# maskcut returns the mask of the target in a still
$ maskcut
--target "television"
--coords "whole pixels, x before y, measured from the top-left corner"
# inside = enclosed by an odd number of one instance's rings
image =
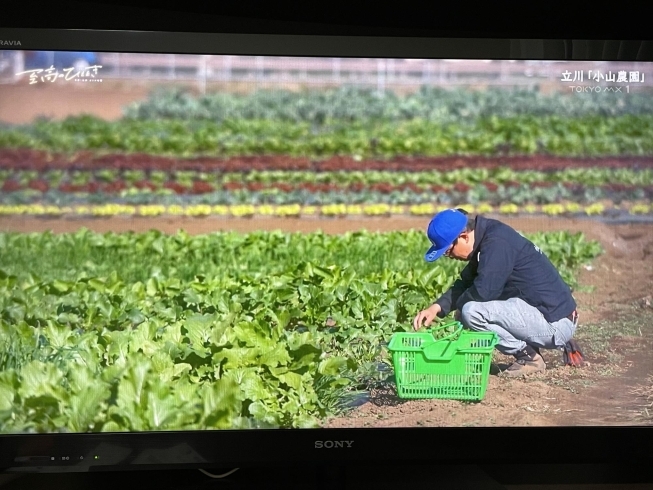
[[[650,41],[322,36],[0,28],[0,468],[14,472],[84,472],[113,469],[208,468],[295,462],[335,464],[372,462],[505,463],[504,445],[512,463],[569,463],[568,445],[583,444],[573,456],[574,463],[651,462],[653,407],[651,295],[653,225],[653,52]],[[429,263],[424,254],[439,241],[426,233],[433,218],[448,210],[457,216],[505,223],[517,233],[509,235],[544,255],[579,314],[566,324],[574,329],[561,344],[554,329],[538,355],[546,367],[519,378],[504,374],[514,359],[499,328],[471,329],[464,313],[452,306],[416,331],[416,318],[452,286],[467,263],[443,258]],[[565,364],[564,344],[573,337],[582,352],[583,366]],[[512,299],[543,281],[537,272],[509,294]],[[535,441],[516,451],[514,441]]]

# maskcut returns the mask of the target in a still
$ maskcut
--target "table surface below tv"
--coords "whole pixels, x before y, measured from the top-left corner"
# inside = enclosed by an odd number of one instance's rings
[[[294,490],[356,489],[395,490],[415,485],[419,488],[428,488],[464,490],[634,490],[653,489],[653,470],[637,466],[575,465],[454,465],[450,466],[424,465],[382,465],[317,466],[299,463],[285,467],[274,466],[242,468],[225,478],[219,479],[211,478],[198,470],[96,471],[81,473],[0,473],[0,490],[16,490],[46,488],[73,490],[114,490],[121,487],[143,490],[209,490],[214,489],[237,490],[255,488]],[[225,472],[228,468],[207,470],[213,473]]]

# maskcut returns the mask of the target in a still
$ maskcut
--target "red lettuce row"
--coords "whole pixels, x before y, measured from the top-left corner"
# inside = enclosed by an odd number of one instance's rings
[[[260,156],[244,156],[225,158],[211,157],[185,158],[175,158],[135,153],[131,154],[82,152],[69,155],[28,149],[0,149],[0,168],[44,172],[50,170],[96,170],[101,169],[163,171],[234,172],[245,172],[271,170],[344,171],[360,171],[369,170],[418,172],[438,170],[443,171],[472,167],[489,169],[505,167],[515,170],[559,171],[570,168],[588,168],[592,167],[636,169],[653,168],[653,156],[562,157],[547,155],[513,156],[455,156],[433,157],[396,157],[389,159],[370,159],[358,160],[351,157],[336,156],[320,160],[282,155]]]

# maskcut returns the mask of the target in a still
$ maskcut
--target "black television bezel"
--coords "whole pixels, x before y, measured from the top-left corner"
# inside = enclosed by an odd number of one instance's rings
[[[410,462],[505,464],[507,452],[511,463],[584,464],[653,463],[653,427],[641,426],[619,427],[530,427],[334,429],[299,429],[148,432],[138,433],[32,434],[0,434],[0,470],[30,472],[90,471],[114,469],[197,468],[298,463]],[[250,55],[407,58],[487,59],[653,62],[653,40],[585,39],[515,39],[337,36],[250,34],[231,34],[105,30],[0,28],[0,41],[20,41],[20,45],[2,45],[0,49]],[[353,441],[351,447],[315,448],[318,441]],[[500,441],[505,450],[498,450],[488,441]],[[515,450],[526,440],[528,450]]]
[[[653,39],[585,39],[485,37],[354,36],[338,35],[259,34],[117,30],[21,28],[0,26],[0,41],[20,41],[20,45],[0,44],[0,49],[93,51],[100,52],[134,52],[184,54],[214,54],[276,56],[323,56],[327,57],[489,59],[593,61],[653,61]]]

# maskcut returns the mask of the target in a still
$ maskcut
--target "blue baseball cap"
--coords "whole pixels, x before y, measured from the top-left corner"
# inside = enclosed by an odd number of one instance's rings
[[[433,246],[425,253],[425,261],[432,262],[440,258],[458,237],[466,228],[468,219],[466,215],[455,209],[446,209],[437,214],[430,222],[427,229],[427,235]]]

